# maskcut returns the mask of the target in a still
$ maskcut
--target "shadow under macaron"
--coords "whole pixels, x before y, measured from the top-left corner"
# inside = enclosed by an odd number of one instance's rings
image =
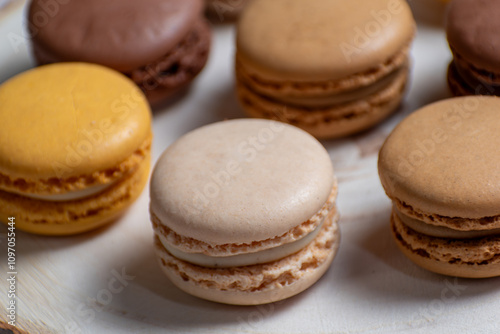
[[[457,299],[464,300],[473,300],[479,296],[500,292],[500,278],[476,279],[468,279],[451,277],[433,273],[423,269],[413,263],[402,254],[394,241],[390,225],[390,208],[374,215],[360,220],[366,220],[355,224],[363,224],[363,228],[369,230],[361,237],[357,237],[351,233],[344,233],[344,243],[352,243],[351,249],[360,250],[364,253],[363,257],[369,256],[373,258],[373,264],[367,265],[361,265],[354,263],[344,266],[343,280],[355,280],[360,277],[373,275],[375,279],[363,280],[369,284],[358,284],[358,293],[368,299],[376,301],[382,299],[389,300],[395,304],[412,302],[429,303],[437,299],[441,300],[443,294],[453,296]],[[381,272],[381,265],[393,273]],[[376,279],[377,275],[381,279]]]
[[[135,277],[132,283],[136,287],[132,289],[126,289],[114,299],[110,308],[125,313],[127,317],[143,321],[158,327],[184,331],[201,332],[211,326],[227,326],[227,330],[237,330],[243,332],[256,330],[264,320],[299,304],[309,290],[315,289],[318,283],[299,295],[273,303],[255,306],[248,306],[228,305],[204,300],[190,295],[177,288],[163,273],[157,259],[153,245],[153,237],[151,237],[151,243],[140,250],[138,256],[127,266],[127,274]],[[139,290],[148,292],[141,295],[136,292]]]

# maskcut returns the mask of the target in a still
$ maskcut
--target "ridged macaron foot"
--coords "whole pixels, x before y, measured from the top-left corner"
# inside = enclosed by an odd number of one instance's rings
[[[247,5],[238,24],[236,62],[237,92],[242,106],[250,116],[278,120],[297,126],[320,138],[332,138],[346,136],[366,129],[378,123],[398,108],[403,97],[409,73],[409,57],[410,47],[415,31],[415,23],[409,5],[404,0],[342,0],[338,1],[322,0],[316,1],[286,0],[267,1],[255,0]]]
[[[448,99],[427,106],[415,112],[398,125],[383,145],[379,157],[379,175],[386,192],[393,202],[393,211],[391,219],[392,231],[396,242],[405,255],[418,265],[433,272],[452,276],[478,278],[500,276],[500,151],[497,146],[500,141],[500,99],[496,97],[477,96]]]
[[[339,245],[338,215],[336,207],[337,185],[329,155],[320,143],[304,131],[286,124],[268,120],[243,119],[217,123],[202,127],[182,137],[168,148],[157,162],[151,181],[151,218],[155,233],[155,244],[160,265],[168,278],[179,288],[192,295],[216,302],[241,305],[253,305],[274,302],[296,295],[314,284],[329,268]]]
[[[121,74],[102,66],[83,63],[62,63],[39,67],[17,75],[0,86],[0,119],[3,128],[0,134],[0,220],[6,224],[9,217],[15,217],[17,229],[33,233],[47,235],[67,235],[89,231],[110,222],[124,212],[140,194],[147,183],[150,166],[151,128],[151,112],[146,98],[133,82]]]
[[[211,29],[203,16],[204,0],[144,0],[139,2],[134,0],[108,1],[97,0],[48,2],[43,0],[31,0],[28,13],[27,28],[30,33],[34,56],[39,65],[57,62],[89,62],[107,66],[123,73],[132,79],[143,91],[151,104],[155,107],[160,107],[186,89],[204,67],[208,58],[211,40]]]

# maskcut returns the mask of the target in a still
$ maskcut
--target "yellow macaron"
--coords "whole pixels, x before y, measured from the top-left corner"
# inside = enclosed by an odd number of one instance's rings
[[[67,235],[88,231],[111,221],[118,216],[139,196],[147,182],[150,167],[151,127],[151,112],[146,99],[134,83],[121,74],[102,66],[82,63],[61,63],[32,69],[9,80],[0,87],[0,120],[2,127],[0,134],[0,221],[6,223],[9,217],[15,217],[17,228],[28,232],[47,235]]]

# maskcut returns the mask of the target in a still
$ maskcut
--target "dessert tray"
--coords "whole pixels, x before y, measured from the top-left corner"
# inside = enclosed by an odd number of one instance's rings
[[[253,307],[242,307],[217,304],[192,297],[175,288],[162,273],[153,252],[153,232],[149,218],[147,189],[129,211],[117,222],[103,229],[74,237],[42,237],[16,231],[17,311],[16,326],[30,333],[358,333],[496,333],[500,325],[500,278],[475,280],[441,276],[420,269],[401,254],[392,239],[389,224],[391,205],[380,184],[377,172],[377,153],[386,137],[398,122],[413,111],[429,103],[450,97],[446,83],[446,69],[451,58],[442,24],[444,4],[433,0],[410,1],[418,24],[418,31],[412,50],[413,70],[407,95],[399,111],[376,128],[358,135],[339,140],[323,141],[333,161],[339,184],[338,204],[341,215],[340,226],[342,238],[338,254],[326,275],[310,289],[299,295],[278,303]],[[207,66],[186,96],[164,109],[154,112],[153,162],[157,160],[162,151],[183,134],[200,126],[225,119],[245,117],[234,92],[234,25],[230,22],[214,23],[214,36],[212,50]],[[34,66],[24,28],[24,0],[0,1],[0,84],[12,76]],[[2,277],[0,303],[0,322],[9,322],[6,309],[9,301],[7,294],[7,225],[0,226],[0,249]]]

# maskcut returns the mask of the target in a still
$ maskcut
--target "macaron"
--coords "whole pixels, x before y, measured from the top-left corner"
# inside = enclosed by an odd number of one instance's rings
[[[415,22],[407,2],[402,0],[325,0],[307,1],[295,0],[256,0],[249,3],[242,15],[238,24],[236,62],[237,92],[243,108],[252,117],[274,119],[295,125],[320,138],[332,138],[346,136],[366,129],[381,121],[397,109],[403,98],[409,72],[409,59],[410,47],[415,31]]]
[[[7,223],[9,217],[14,217],[18,229],[33,233],[47,235],[69,235],[91,230],[110,222],[121,215],[141,193],[147,183],[150,165],[151,129],[151,111],[144,95],[133,82],[121,74],[102,66],[83,63],[61,63],[39,67],[17,75],[0,86],[0,122],[2,126],[0,133],[0,221]]]
[[[401,250],[412,261],[423,268],[441,274],[460,277],[477,278],[500,276],[500,151],[497,146],[500,141],[500,99],[496,97],[480,96],[471,96],[444,100],[427,106],[415,112],[399,124],[387,139],[380,152],[378,166],[381,183],[394,204],[391,219],[393,237]]]
[[[215,302],[239,305],[253,305],[273,302],[293,296],[310,287],[327,271],[336,253],[339,243],[338,215],[336,207],[337,185],[329,155],[321,144],[307,133],[290,125],[268,120],[241,119],[211,124],[184,135],[168,148],[158,160],[151,179],[150,192],[151,197],[150,212],[155,234],[156,253],[161,267],[168,278],[180,289],[192,295]]]
[[[449,6],[446,22],[446,30],[448,42],[453,55],[453,59],[448,69],[448,82],[450,89],[455,96],[474,95],[500,95],[500,41],[500,37],[497,33],[500,29],[500,23],[497,14],[500,10],[500,2],[489,0],[453,0]]]
[[[107,1],[92,0],[55,2],[50,4],[43,0],[32,0],[29,7],[28,20],[28,29],[31,35],[34,56],[38,64],[45,64],[57,62],[88,62],[100,64],[114,69],[123,73],[133,80],[143,91],[153,106],[161,106],[179,93],[185,90],[205,65],[209,54],[211,35],[209,26],[203,16],[204,0],[146,0],[138,2],[133,0]]]

